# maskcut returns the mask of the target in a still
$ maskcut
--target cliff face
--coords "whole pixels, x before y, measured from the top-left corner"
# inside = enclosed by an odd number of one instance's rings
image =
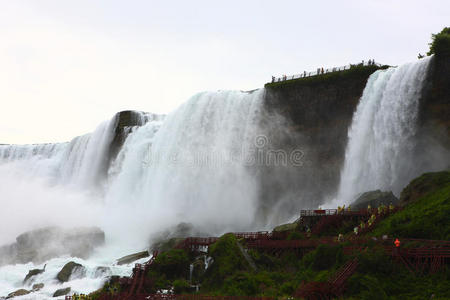
[[[128,110],[126,111],[122,111],[117,113],[115,117],[116,119],[115,134],[113,139],[111,143],[110,150],[109,161],[113,160],[117,155],[127,136],[131,127],[137,126],[141,126],[145,124],[145,119],[142,112]]]
[[[266,85],[265,106],[269,112],[282,116],[287,120],[291,138],[280,142],[276,145],[283,149],[295,147],[302,149],[305,153],[303,166],[289,171],[292,177],[282,176],[283,180],[275,184],[271,183],[264,192],[274,203],[283,194],[290,198],[297,197],[297,203],[295,208],[304,207],[312,207],[319,204],[328,198],[334,196],[340,180],[340,171],[344,161],[346,147],[348,139],[348,129],[351,124],[353,115],[366,84],[368,77],[379,68],[375,66],[358,66],[346,71],[336,73],[326,74],[321,76]],[[428,85],[421,100],[419,117],[418,152],[425,150],[423,146],[427,145],[427,153],[419,153],[430,158],[425,164],[433,165],[431,169],[439,169],[438,165],[447,160],[444,156],[449,155],[450,144],[449,140],[450,134],[450,61],[449,57],[436,57],[433,61],[429,74]],[[271,193],[271,190],[277,191],[278,195]],[[441,169],[449,166],[441,165]],[[429,146],[432,141],[433,147]],[[292,209],[295,205],[291,203]]]
[[[420,109],[419,117],[420,127],[426,130],[432,140],[438,142],[446,148],[450,150],[450,55],[437,55],[435,56],[430,70],[428,84]]]
[[[417,136],[418,145],[416,150],[417,154],[424,158],[420,163],[425,170],[432,171],[440,171],[446,169],[450,169],[450,54],[436,54],[433,60],[429,72],[427,82],[419,109],[418,121],[419,129]]]
[[[339,183],[340,170],[344,160],[345,150],[347,143],[347,132],[352,120],[353,114],[366,84],[368,77],[380,67],[374,66],[356,66],[350,70],[297,80],[287,81],[283,84],[274,86],[267,84],[264,102],[266,109],[271,113],[285,117],[288,123],[289,132],[285,134],[292,138],[277,142],[277,147],[286,148],[299,148],[304,152],[303,165],[296,168],[286,169],[280,181],[267,187],[265,194],[275,201],[280,196],[275,193],[285,194],[286,203],[290,203],[292,209],[304,208],[317,206],[326,198],[334,193]]]

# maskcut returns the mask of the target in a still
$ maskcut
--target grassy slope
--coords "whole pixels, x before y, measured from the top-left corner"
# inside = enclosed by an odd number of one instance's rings
[[[412,181],[403,191],[401,197],[403,199],[408,199],[413,203],[408,203],[403,210],[381,221],[371,234],[378,236],[385,234],[407,238],[418,238],[429,239],[450,240],[450,172],[438,172],[436,173],[427,173]]]

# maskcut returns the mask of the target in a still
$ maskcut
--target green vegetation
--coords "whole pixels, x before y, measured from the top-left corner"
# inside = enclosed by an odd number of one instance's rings
[[[385,69],[390,67],[386,65],[381,67],[374,65],[363,66],[361,63],[356,65],[352,65],[350,69],[342,71],[338,71],[309,77],[270,83],[265,84],[265,88],[278,88],[290,86],[295,85],[306,85],[304,86],[320,85],[326,83],[331,83],[336,81],[345,80],[367,76],[380,69]]]
[[[404,207],[404,209],[380,222],[371,234],[377,236],[385,234],[407,238],[416,238],[431,239],[450,240],[450,172],[440,172],[436,173],[427,173],[412,181],[402,192],[401,197],[406,203],[411,203]]]
[[[219,287],[220,284],[229,276],[239,271],[245,271],[249,269],[248,264],[238,248],[236,237],[232,234],[225,234],[215,243],[209,247],[209,254],[214,260],[214,262],[210,268],[206,271],[203,287],[207,290],[211,291]]]
[[[434,54],[438,56],[446,55],[450,55],[450,27],[445,27],[442,31],[436,34],[432,34],[432,42],[428,45],[430,45],[430,48],[426,55],[430,55]]]
[[[358,255],[359,264],[357,271],[348,281],[344,299],[430,299],[431,295],[435,295],[435,299],[449,299],[450,295],[450,291],[448,288],[450,285],[450,270],[446,269],[436,274],[429,274],[418,276],[409,272],[403,265],[395,262],[381,250],[375,248]]]
[[[187,280],[183,279],[178,279],[174,281],[173,282],[174,293],[179,294],[185,293],[189,291],[190,287],[190,285]]]
[[[450,299],[450,269],[448,265],[437,273],[431,274],[426,271],[413,274],[400,262],[387,254],[380,242],[371,239],[359,241],[360,250],[351,254],[344,254],[344,247],[354,245],[347,238],[352,235],[352,224],[344,222],[334,225],[335,229],[346,236],[346,241],[336,246],[322,244],[315,249],[303,255],[293,251],[285,251],[276,255],[253,249],[248,249],[248,254],[256,265],[257,271],[252,269],[240,250],[238,242],[245,246],[245,241],[240,241],[232,234],[225,234],[209,247],[208,253],[197,255],[178,249],[172,249],[162,253],[156,259],[147,276],[152,279],[152,287],[145,287],[145,291],[153,293],[163,289],[172,290],[177,294],[195,293],[190,284],[199,283],[199,294],[223,296],[246,296],[291,297],[303,283],[314,282],[326,282],[350,260],[357,259],[358,265],[355,273],[348,279],[345,292],[340,299],[429,299],[433,294],[435,299]],[[450,172],[427,173],[413,180],[401,193],[403,209],[381,221],[368,236],[378,236],[386,234],[400,238],[450,239]],[[288,229],[287,240],[296,240],[307,238],[294,227],[285,226],[281,229]],[[92,294],[94,300],[102,293],[111,293],[112,289],[119,290],[119,285],[107,284],[104,288]],[[212,258],[211,265],[205,270],[205,255]],[[192,282],[189,277],[190,263],[193,267]],[[401,244],[406,248],[413,244]]]
[[[119,283],[116,283],[106,282],[104,286],[100,289],[89,294],[91,300],[95,300],[99,299],[101,295],[106,294],[115,294],[120,293],[121,289],[121,287]]]
[[[181,280],[183,280],[189,276],[189,270],[190,258],[186,252],[186,251],[179,249],[173,249],[162,253],[157,256],[151,270],[148,272],[147,276],[153,280],[154,280],[154,290],[163,289],[168,289],[173,286],[177,282],[177,288],[182,289],[183,287]]]

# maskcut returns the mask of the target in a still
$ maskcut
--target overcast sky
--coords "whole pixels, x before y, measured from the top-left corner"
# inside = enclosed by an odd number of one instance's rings
[[[450,1],[375,0],[335,1],[255,1],[213,1],[75,0],[71,1],[55,0],[0,0],[0,143],[29,143],[67,141],[76,136],[92,131],[101,121],[111,118],[116,111],[132,109],[161,113],[170,112],[195,93],[206,90],[228,89],[247,90],[262,87],[273,75],[292,74],[321,67],[332,67],[374,58],[379,62],[394,65],[415,60],[418,53],[427,51],[430,35],[450,25]]]

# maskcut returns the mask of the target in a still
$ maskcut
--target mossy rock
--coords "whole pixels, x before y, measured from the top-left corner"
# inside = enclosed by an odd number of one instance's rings
[[[283,224],[278,226],[276,226],[273,230],[274,232],[278,232],[293,231],[297,229],[298,223],[296,222],[292,223]]]
[[[112,273],[111,269],[108,267],[102,266],[98,266],[100,267],[96,267],[94,273],[94,277],[98,277],[107,276],[111,275]]]
[[[69,281],[71,276],[77,271],[79,270],[82,271],[86,269],[80,264],[79,264],[72,261],[65,265],[57,275],[57,279],[61,282],[65,282]]]
[[[9,299],[15,297],[22,296],[26,295],[30,293],[31,292],[25,289],[21,289],[17,290],[7,295],[6,299]]]
[[[142,251],[137,253],[135,253],[122,257],[117,260],[117,264],[119,265],[128,264],[140,259],[144,258],[149,257],[149,253],[146,249],[146,251]]]
[[[32,277],[33,277],[42,273],[45,271],[45,265],[43,269],[34,269],[30,270],[23,280],[23,284],[28,284],[31,279],[32,281]]]
[[[38,284],[33,284],[32,289],[34,291],[38,291],[44,287],[44,283],[40,283]]]
[[[392,204],[396,205],[399,203],[399,199],[390,191],[373,190],[373,191],[366,192],[362,194],[352,203],[350,205],[351,208],[357,210],[366,209],[369,205],[374,208],[378,207],[383,204],[387,206],[392,203]]]
[[[59,289],[54,292],[53,297],[57,297],[66,295],[71,292],[71,287],[69,287],[65,288]]]

